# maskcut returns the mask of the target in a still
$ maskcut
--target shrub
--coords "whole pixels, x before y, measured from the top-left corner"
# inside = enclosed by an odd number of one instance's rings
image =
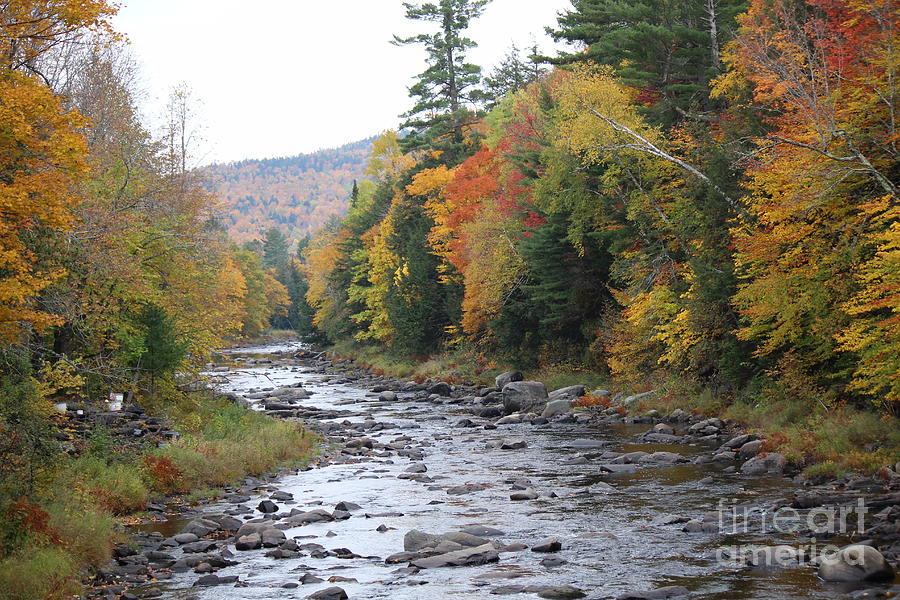
[[[78,488],[94,496],[101,507],[116,515],[122,515],[132,511],[144,509],[149,499],[149,491],[143,479],[140,467],[135,463],[116,462],[110,463],[99,457],[87,454],[73,461],[72,468],[73,484]]]
[[[61,548],[46,546],[42,547],[32,544],[25,544],[13,554],[0,562],[0,598],[7,600],[54,600],[71,596],[78,593],[80,586],[77,576],[77,566],[71,555]]]
[[[182,490],[183,471],[177,467],[168,457],[145,456],[142,458],[144,465],[144,469],[150,482],[151,487],[156,491],[165,495],[169,495]]]

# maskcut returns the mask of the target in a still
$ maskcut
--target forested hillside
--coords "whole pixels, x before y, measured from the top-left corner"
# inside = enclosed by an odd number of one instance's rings
[[[323,226],[331,216],[344,216],[352,182],[362,178],[371,148],[372,137],[339,147],[291,157],[241,161],[210,166],[205,170],[224,209],[224,225],[232,239],[241,242],[258,238],[271,227],[276,227],[290,237],[298,238]]]

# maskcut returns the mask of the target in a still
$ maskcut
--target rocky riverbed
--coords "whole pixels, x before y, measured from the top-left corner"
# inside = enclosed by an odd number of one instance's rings
[[[900,476],[892,468],[879,479],[861,478],[815,486],[785,474],[783,457],[765,453],[763,442],[716,419],[701,420],[679,411],[669,415],[627,413],[636,399],[619,398],[611,408],[570,409],[571,402],[585,390],[567,389],[547,394],[540,383],[517,382],[511,373],[495,389],[393,381],[370,375],[348,363],[334,364],[319,354],[296,358],[294,346],[236,350],[213,373],[219,390],[279,418],[300,419],[327,440],[321,459],[306,469],[243,482],[218,501],[135,529],[135,545],[118,547],[116,560],[100,576],[112,584],[94,595],[202,600],[310,598],[657,598],[738,599],[747,598],[882,598],[900,595],[893,573],[900,547]],[[836,559],[816,560],[829,549],[844,548]]]

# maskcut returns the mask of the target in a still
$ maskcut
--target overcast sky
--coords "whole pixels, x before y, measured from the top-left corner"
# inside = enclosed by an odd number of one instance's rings
[[[407,90],[413,76],[424,69],[424,53],[416,46],[397,47],[388,43],[394,33],[402,35],[420,32],[424,24],[406,21],[400,0],[139,0],[125,0],[114,25],[131,40],[131,50],[141,64],[148,113],[160,112],[171,85],[186,81],[202,103],[205,141],[202,162],[224,161],[294,155],[357,140],[398,124],[398,115],[411,105]],[[571,7],[571,0],[493,0],[467,34],[480,45],[470,53],[470,61],[482,65],[487,73],[504,56],[513,42],[523,49],[536,41],[543,51],[550,52],[554,44],[543,32],[546,25],[556,25],[557,12]]]

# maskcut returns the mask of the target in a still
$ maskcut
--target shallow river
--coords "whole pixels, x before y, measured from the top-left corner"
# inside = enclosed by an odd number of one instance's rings
[[[301,543],[316,542],[328,549],[345,548],[366,558],[302,558],[276,560],[264,556],[264,550],[233,552],[240,564],[217,571],[219,576],[237,575],[246,586],[191,587],[198,575],[185,572],[160,585],[165,598],[198,598],[206,600],[298,598],[337,584],[352,598],[420,599],[425,598],[495,598],[494,589],[514,585],[571,585],[584,591],[588,598],[613,598],[626,592],[684,585],[700,599],[785,598],[846,598],[849,590],[819,581],[811,567],[755,568],[731,564],[718,558],[720,548],[749,543],[797,543],[790,535],[682,533],[683,524],[665,524],[667,514],[695,518],[716,510],[720,499],[767,507],[789,497],[795,485],[783,478],[751,478],[725,470],[725,464],[643,467],[633,472],[609,473],[595,459],[605,451],[662,450],[688,455],[711,450],[697,446],[638,444],[636,436],[650,426],[590,427],[573,424],[536,426],[521,423],[492,430],[453,427],[454,422],[471,415],[459,406],[407,401],[379,402],[378,395],[308,368],[275,364],[237,368],[219,375],[221,389],[239,394],[301,383],[312,395],[301,405],[361,413],[346,420],[359,423],[369,417],[386,424],[385,430],[365,434],[377,442],[389,443],[400,436],[410,436],[401,445],[422,450],[431,484],[396,477],[418,460],[396,455],[347,458],[279,479],[268,491],[281,490],[294,495],[294,502],[277,502],[281,510],[323,508],[330,511],[341,500],[361,505],[348,520],[305,525],[284,531],[288,538],[302,535]],[[411,529],[442,534],[476,524],[503,530],[502,543],[521,542],[529,546],[546,537],[560,538],[564,549],[553,555],[524,551],[501,554],[499,562],[480,566],[427,569],[416,574],[394,573],[406,564],[385,565],[383,558],[403,550],[403,537]],[[528,501],[510,501],[512,481],[528,478],[540,498]],[[326,580],[334,575],[359,581],[309,584],[285,589],[307,572]],[[463,495],[448,495],[449,486],[484,483],[484,489]],[[527,448],[500,450],[496,442],[526,440]],[[236,505],[223,502],[206,507],[211,514],[232,510]],[[566,560],[564,565],[549,568],[540,564],[548,555]],[[245,505],[254,507],[269,494],[260,490]],[[254,349],[254,355],[288,349],[282,346]],[[399,516],[369,517],[365,514],[403,513]],[[614,489],[604,492],[599,482],[610,484]],[[536,594],[524,593],[513,597],[536,598]]]

